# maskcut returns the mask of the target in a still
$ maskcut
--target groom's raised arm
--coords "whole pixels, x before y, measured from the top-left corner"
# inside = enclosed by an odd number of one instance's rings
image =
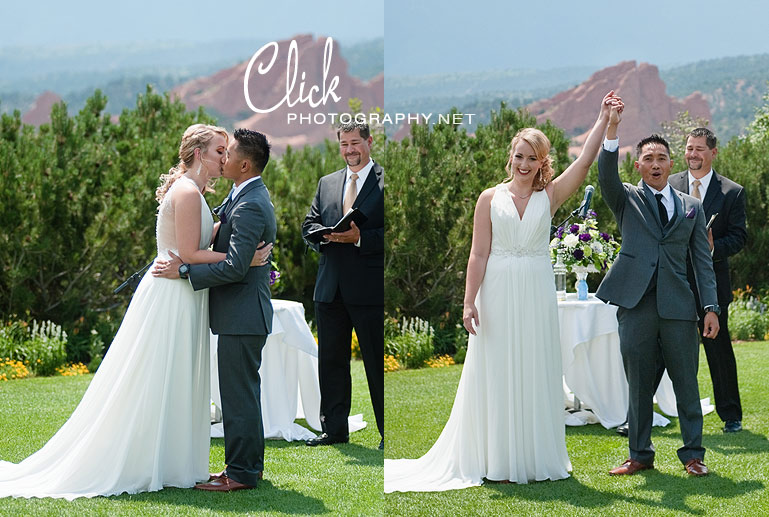
[[[610,119],[605,140],[598,157],[599,185],[601,189],[601,195],[615,216],[618,222],[620,221],[626,199],[625,187],[619,177],[618,164],[619,147],[617,133],[618,126],[621,119],[620,114],[613,108],[610,114]]]

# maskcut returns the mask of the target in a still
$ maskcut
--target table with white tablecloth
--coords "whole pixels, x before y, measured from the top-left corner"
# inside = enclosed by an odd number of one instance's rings
[[[561,345],[565,389],[579,399],[580,403],[590,409],[605,428],[615,427],[625,421],[628,404],[628,391],[619,344],[616,315],[617,306],[606,304],[591,294],[586,301],[578,301],[575,294],[568,294],[566,301],[558,301]],[[660,409],[669,416],[677,416],[676,401],[671,382],[666,371],[655,397]],[[707,399],[703,399],[703,414],[714,410]],[[655,414],[655,421],[662,423],[666,420]]]
[[[272,331],[268,337],[262,353],[262,363],[260,368],[262,415],[265,438],[277,438],[289,441],[310,439],[317,435],[294,421],[299,418],[304,418],[309,426],[320,432],[321,427],[319,418],[320,394],[318,375],[318,348],[310,329],[305,320],[304,306],[300,303],[286,300],[272,299],[274,309]],[[217,360],[217,336],[211,334],[211,398],[215,408],[221,408],[221,399],[219,390]],[[360,415],[350,416],[350,433],[366,426]],[[212,436],[222,436],[221,423],[212,426]]]

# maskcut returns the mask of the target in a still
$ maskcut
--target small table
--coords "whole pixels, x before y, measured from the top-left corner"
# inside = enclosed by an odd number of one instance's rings
[[[575,293],[569,293],[565,301],[558,301],[562,358],[565,386],[586,406],[590,408],[603,426],[608,429],[617,426],[625,421],[628,407],[628,388],[620,350],[616,316],[617,306],[606,304],[591,293],[586,301],[578,301]],[[666,371],[655,397],[662,412],[670,416],[677,416],[675,395]],[[703,399],[703,414],[714,410],[707,399]]]
[[[319,418],[320,396],[317,361],[318,348],[310,329],[305,320],[304,306],[300,303],[286,300],[272,299],[274,313],[272,331],[265,344],[260,370],[263,426],[265,438],[276,438],[288,441],[313,439],[316,434],[293,421],[298,418],[305,418],[310,427],[319,431],[321,427]],[[219,390],[217,358],[218,336],[211,334],[211,399],[216,408],[221,408],[221,398]],[[212,426],[212,436],[223,436],[220,423]]]

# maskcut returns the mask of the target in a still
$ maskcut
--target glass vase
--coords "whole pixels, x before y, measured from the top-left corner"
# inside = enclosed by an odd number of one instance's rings
[[[575,286],[577,294],[577,300],[584,301],[588,299],[588,286],[586,280],[588,272],[585,270],[575,270],[575,272],[577,279]]]

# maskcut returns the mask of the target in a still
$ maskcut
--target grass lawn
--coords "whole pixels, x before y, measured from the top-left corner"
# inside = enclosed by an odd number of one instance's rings
[[[656,449],[655,470],[643,472],[631,477],[611,477],[607,472],[628,457],[627,439],[599,425],[567,427],[566,441],[573,468],[572,478],[559,481],[534,482],[527,485],[492,484],[461,490],[436,493],[394,493],[385,495],[385,510],[388,515],[627,515],[769,515],[769,418],[769,403],[766,393],[769,374],[769,342],[745,342],[735,344],[743,410],[743,432],[727,435],[721,432],[722,424],[715,412],[705,416],[703,444],[707,449],[705,461],[712,473],[705,478],[691,478],[685,472],[675,453],[681,442],[677,418],[666,428],[654,428],[652,437]],[[431,447],[448,419],[461,372],[461,365],[446,368],[413,370],[385,374],[385,415],[388,437],[387,458],[418,458]],[[712,396],[712,387],[704,351],[700,355],[699,385],[702,397]]]
[[[302,442],[267,440],[265,455],[265,479],[257,489],[230,493],[210,493],[189,489],[168,488],[158,492],[68,501],[51,499],[0,499],[0,515],[154,515],[380,515],[383,506],[382,452],[377,449],[380,440],[371,406],[362,361],[352,361],[353,391],[352,414],[362,413],[368,425],[364,430],[351,434],[349,444],[310,448]],[[0,459],[17,462],[39,449],[56,431],[75,408],[93,376],[78,377],[50,377],[0,382]],[[224,466],[224,439],[213,439],[211,443],[210,471],[221,471]]]

